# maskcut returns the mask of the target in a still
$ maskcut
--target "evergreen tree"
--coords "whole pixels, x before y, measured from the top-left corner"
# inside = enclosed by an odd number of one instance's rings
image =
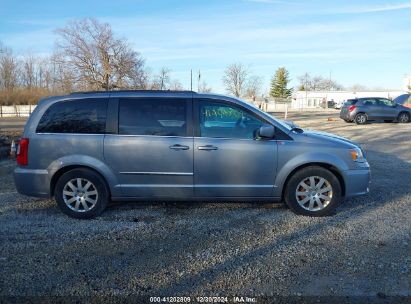
[[[288,84],[290,80],[288,71],[283,67],[279,68],[278,68],[276,72],[271,81],[270,93],[270,97],[271,96],[275,98],[287,98],[291,96],[292,92],[292,88],[287,88]]]

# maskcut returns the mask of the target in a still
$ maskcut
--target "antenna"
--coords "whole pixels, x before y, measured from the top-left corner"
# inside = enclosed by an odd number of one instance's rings
[[[192,70],[191,68],[190,75],[190,89],[192,92]]]
[[[198,81],[197,92],[199,92],[200,86],[200,84],[201,74],[199,69],[198,74]]]

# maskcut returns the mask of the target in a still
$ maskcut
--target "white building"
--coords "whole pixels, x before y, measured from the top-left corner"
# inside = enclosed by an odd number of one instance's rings
[[[354,98],[367,97],[381,97],[385,98],[392,99],[402,94],[406,93],[406,91],[376,91],[361,91],[357,92],[349,91],[298,91],[293,94],[291,105],[291,108],[316,108],[320,107],[322,102],[329,101],[333,101],[339,104],[343,103],[345,100]]]

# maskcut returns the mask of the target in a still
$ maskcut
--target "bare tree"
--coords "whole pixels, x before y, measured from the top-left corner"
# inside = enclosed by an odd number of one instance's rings
[[[183,87],[179,80],[175,79],[171,80],[169,88],[171,89],[169,90],[182,91],[183,89]]]
[[[152,89],[159,90],[165,90],[169,89],[170,81],[170,77],[171,69],[167,68],[168,67],[163,67],[155,77],[151,86]]]
[[[359,84],[356,84],[352,85],[349,89],[354,92],[361,91],[366,91],[367,89],[368,88],[364,85]]]
[[[11,90],[18,86],[19,71],[19,67],[17,59],[14,56],[11,50],[5,47],[3,47],[2,53],[0,57],[0,88],[7,90]]]
[[[74,82],[76,81],[75,76],[72,71],[72,69],[67,69],[65,66],[64,61],[61,57],[62,55],[56,52],[52,55],[50,59],[51,63],[52,83],[52,90],[56,92],[66,93],[70,92],[74,90]],[[76,85],[79,86],[79,84]],[[82,88],[77,88],[80,89]]]
[[[95,19],[87,18],[70,22],[63,28],[58,29],[56,32],[60,38],[57,42],[57,50],[61,55],[55,58],[61,59],[61,63],[68,69],[76,81],[80,83],[80,86],[85,86],[92,89],[103,89],[124,88],[133,86],[143,71],[144,61],[138,52],[134,51],[126,40],[117,38],[114,35],[110,25],[107,23],[101,23]]]
[[[199,92],[202,93],[208,93],[212,92],[212,88],[209,86],[208,85],[205,81],[201,81],[203,82],[200,82],[199,87]]]
[[[36,58],[32,55],[28,55],[22,59],[21,75],[21,79],[22,85],[29,89],[29,90],[36,86],[39,86],[40,79],[41,75],[40,68],[38,65],[38,59]]]
[[[237,97],[241,97],[244,93],[248,75],[249,73],[248,69],[241,63],[234,63],[227,66],[224,72],[223,82],[227,91]]]
[[[342,90],[343,86],[335,81],[329,78],[325,78],[321,76],[312,76],[308,73],[306,73],[298,77],[300,83],[298,87],[298,90],[307,91],[313,91],[334,90]]]
[[[250,76],[248,80],[247,79],[246,96],[252,98],[255,102],[255,100],[257,96],[260,92],[261,91],[262,81],[261,77],[257,76]]]

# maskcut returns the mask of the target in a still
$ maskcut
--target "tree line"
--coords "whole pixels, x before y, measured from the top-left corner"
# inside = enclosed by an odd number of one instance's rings
[[[34,104],[42,97],[52,95],[64,94],[74,91],[98,90],[135,89],[158,90],[184,90],[178,79],[172,79],[170,68],[164,67],[154,74],[146,65],[145,60],[140,53],[134,50],[126,39],[119,38],[113,32],[110,24],[101,22],[92,18],[71,21],[55,31],[57,38],[54,51],[51,55],[44,57],[30,55],[22,56],[15,55],[11,49],[0,42],[0,104],[6,105],[19,104]],[[255,99],[262,94],[262,78],[252,74],[250,68],[241,63],[232,63],[225,68],[222,79],[224,86],[228,93],[238,97],[246,97]],[[290,80],[288,71],[283,67],[279,67],[271,79],[269,95],[276,98],[289,98],[294,90],[289,87]],[[342,87],[336,83],[318,76],[312,77],[308,74],[299,77],[299,90],[341,89]],[[201,92],[209,92],[213,89],[204,81],[200,81],[200,71],[199,73],[197,90]]]

